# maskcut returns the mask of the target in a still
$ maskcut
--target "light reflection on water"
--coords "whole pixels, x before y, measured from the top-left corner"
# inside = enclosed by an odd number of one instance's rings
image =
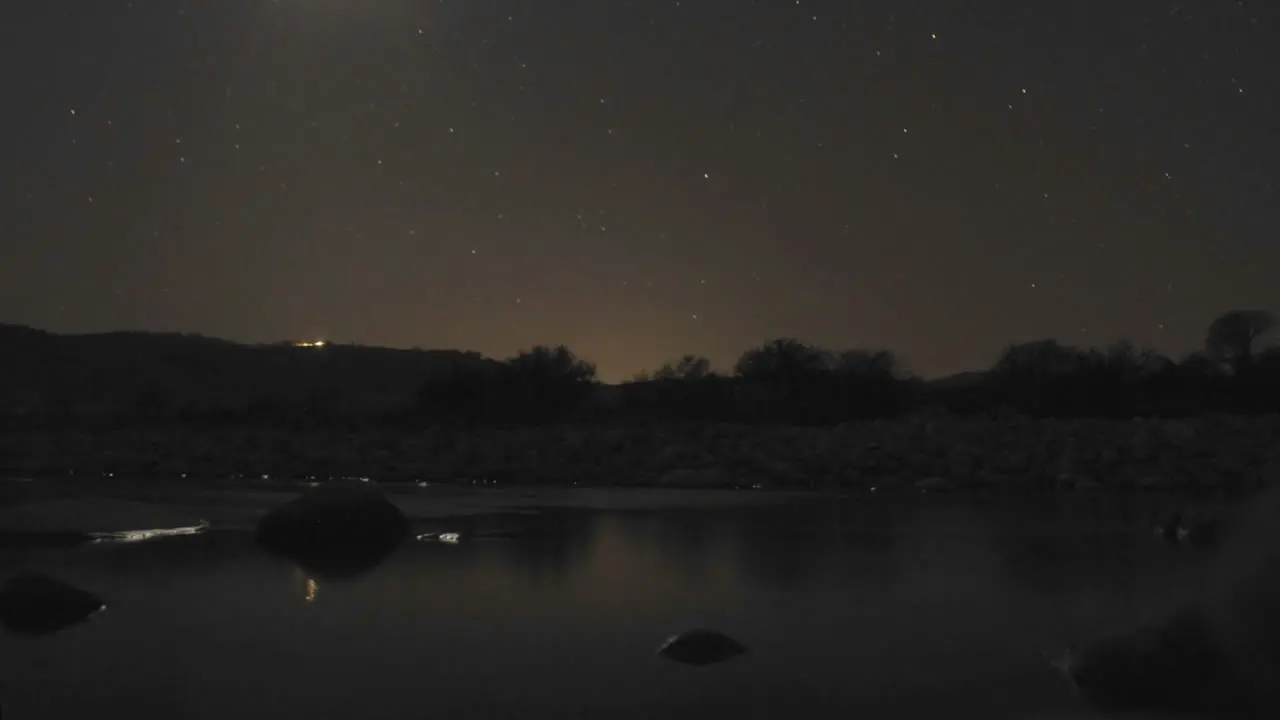
[[[692,717],[735,709],[748,716],[868,717],[1019,716],[1074,707],[1075,700],[1044,656],[1067,643],[1169,612],[1197,585],[1203,562],[1153,542],[1145,516],[1093,509],[1069,511],[1054,506],[934,503],[908,508],[827,502],[655,509],[550,510],[536,522],[544,532],[510,539],[468,539],[452,544],[406,541],[391,559],[362,579],[318,583],[287,562],[260,552],[246,533],[216,533],[127,545],[0,555],[0,572],[39,568],[104,595],[110,609],[86,624],[38,641],[5,638],[0,648],[0,683],[12,717],[73,717],[90,712],[141,718],[309,717],[418,718],[446,713],[461,717]],[[662,639],[693,626],[723,630],[746,644],[752,652],[723,665],[694,669],[668,663],[654,653]]]

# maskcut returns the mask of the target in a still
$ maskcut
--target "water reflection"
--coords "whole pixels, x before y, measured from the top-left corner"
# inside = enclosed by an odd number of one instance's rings
[[[137,716],[136,698],[147,697],[147,716],[272,718],[282,716],[409,718],[448,714],[469,717],[703,717],[707,712],[789,716],[939,717],[963,714],[996,718],[1073,706],[1076,702],[1042,654],[1062,641],[1057,608],[1069,607],[1075,623],[1099,625],[1115,621],[1117,607],[1150,608],[1184,570],[1120,535],[1025,531],[1026,514],[950,504],[906,506],[821,502],[768,506],[595,510],[563,507],[534,515],[457,519],[441,523],[464,538],[458,545],[409,541],[358,582],[325,583],[325,601],[316,601],[323,578],[257,548],[249,534],[218,533],[139,544],[0,555],[0,572],[17,566],[47,568],[111,594],[114,611],[40,645],[0,644],[0,663],[14,716],[71,717],[91,712]],[[722,628],[752,649],[735,661],[689,673],[653,653],[664,638],[691,627]]]
[[[538,514],[520,516],[512,537],[493,539],[479,545],[487,558],[491,552],[499,557],[508,571],[524,575],[534,582],[563,582],[569,575],[572,568],[586,556],[597,539],[596,514],[590,511],[572,508],[547,508]]]

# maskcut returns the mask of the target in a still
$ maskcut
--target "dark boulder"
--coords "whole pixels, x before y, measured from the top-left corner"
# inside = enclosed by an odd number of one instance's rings
[[[407,534],[409,523],[401,511],[375,486],[363,482],[316,486],[297,498],[270,511],[259,523],[256,534],[259,544],[269,551],[291,559],[305,570],[321,577],[336,578],[357,576],[375,568],[397,548]]]
[[[702,629],[696,629],[671,637],[659,648],[658,653],[671,660],[689,665],[700,666],[723,662],[746,653],[748,649],[739,642],[720,632]]]
[[[0,590],[0,620],[10,631],[20,634],[35,635],[50,634],[84,621],[106,607],[102,599],[91,593],[74,587],[54,578],[35,573],[22,573],[8,579]]]
[[[1094,709],[1106,712],[1146,712],[1182,714],[1203,714],[1220,718],[1250,717],[1257,713],[1257,698],[1251,684],[1237,673],[1235,665],[1219,645],[1207,615],[1198,607],[1180,612],[1161,625],[1144,628],[1100,641],[1065,663],[1063,668],[1080,694]]]

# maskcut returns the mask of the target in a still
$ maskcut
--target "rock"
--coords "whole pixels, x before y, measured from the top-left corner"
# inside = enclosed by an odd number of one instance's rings
[[[689,665],[700,666],[723,662],[746,653],[747,649],[744,645],[722,633],[713,630],[695,629],[669,638],[659,649],[657,653],[674,661]]]
[[[333,578],[360,575],[376,567],[396,549],[407,534],[409,523],[399,508],[388,500],[376,486],[358,482],[321,485],[310,489],[297,498],[270,511],[259,523],[256,534],[258,542],[267,550],[294,560],[302,568],[319,576]]]
[[[1220,718],[1255,717],[1259,707],[1253,687],[1236,670],[1217,641],[1207,615],[1201,608],[1193,607],[1177,614],[1162,625],[1143,628],[1096,643],[1078,656],[1066,658],[1060,665],[1082,697],[1097,710],[1110,713],[1145,712],[1182,714],[1201,713]]]
[[[1260,716],[1280,717],[1280,615],[1275,611],[1280,605],[1280,490],[1271,490],[1253,499],[1233,518],[1215,553],[1215,566],[1206,585],[1207,603],[1222,643],[1237,668],[1250,678],[1270,704],[1269,714]]]
[[[105,608],[103,601],[94,594],[74,587],[54,578],[35,573],[23,573],[8,579],[0,590],[0,620],[10,631],[21,634],[38,635],[53,633],[81,622]]]
[[[208,522],[186,516],[163,507],[146,503],[89,497],[79,497],[25,503],[0,510],[0,546],[34,544],[70,544],[95,540],[139,540],[170,535],[196,534],[208,529]]]

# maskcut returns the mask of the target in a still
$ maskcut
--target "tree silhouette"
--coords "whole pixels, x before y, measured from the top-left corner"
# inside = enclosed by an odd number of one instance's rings
[[[839,375],[871,379],[879,379],[890,380],[898,377],[901,371],[901,363],[899,359],[893,352],[885,350],[876,351],[858,350],[847,350],[842,352],[835,358],[833,370]]]
[[[660,380],[696,380],[705,378],[711,374],[709,359],[698,355],[686,354],[678,361],[674,363],[666,363],[653,375],[653,379]]]
[[[1005,348],[992,369],[993,373],[1005,379],[1019,381],[1040,381],[1067,376],[1079,372],[1084,366],[1085,358],[1079,350],[1063,345],[1051,338],[1037,341],[1011,345]]]
[[[596,380],[597,369],[594,364],[580,359],[564,345],[552,347],[540,345],[519,353],[505,362],[524,381],[537,384],[558,385],[590,384]]]
[[[823,351],[791,338],[780,338],[744,352],[735,365],[735,373],[746,381],[788,385],[800,380],[817,376],[831,367],[829,355]]]
[[[1275,316],[1267,311],[1257,310],[1239,310],[1226,313],[1220,316],[1209,325],[1205,341],[1205,353],[1212,362],[1222,368],[1238,374],[1248,368],[1254,357],[1256,340],[1275,326],[1276,320]]]
[[[554,347],[538,346],[520,353],[506,361],[506,396],[514,413],[527,419],[557,419],[574,410],[589,394],[596,381],[596,368],[594,364],[580,359],[564,345]]]
[[[1129,383],[1140,382],[1170,369],[1173,362],[1153,350],[1139,348],[1129,341],[1121,341],[1111,345],[1103,352],[1094,351],[1089,354],[1090,374],[1118,383]]]

